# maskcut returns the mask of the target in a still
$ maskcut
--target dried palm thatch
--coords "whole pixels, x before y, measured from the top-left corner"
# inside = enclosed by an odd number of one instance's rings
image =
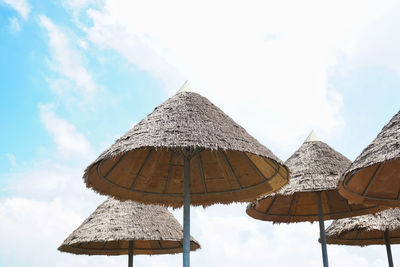
[[[381,208],[356,204],[351,204],[338,193],[337,188],[337,183],[343,172],[350,166],[351,162],[344,156],[319,139],[313,131],[302,145],[285,163],[289,168],[291,175],[289,183],[281,189],[278,193],[265,196],[248,205],[246,212],[250,216],[257,219],[269,221],[291,223],[289,222],[316,221],[319,219],[318,214],[318,198],[321,197],[323,217],[324,220],[334,219],[352,216],[374,212],[381,210]]]
[[[172,254],[182,252],[182,246],[183,234],[181,225],[165,207],[154,205],[146,205],[131,201],[127,201],[121,202],[110,197],[96,209],[63,243],[58,249],[61,251],[77,254],[100,255],[128,255],[128,241],[134,241],[134,246],[133,253],[149,255],[158,254]],[[201,247],[195,239],[191,238],[190,246],[191,250],[195,250]]]
[[[340,194],[353,202],[364,203],[370,203],[378,205],[395,206],[400,205],[400,112],[400,110],[381,131],[371,144],[366,147],[345,173],[339,183]]]
[[[400,244],[400,210],[397,208],[393,208],[385,210],[374,215],[366,215],[342,219],[334,221],[326,230],[327,243],[332,244],[353,245],[362,246],[378,244],[385,244],[384,232],[388,231],[390,243],[395,244]]]
[[[190,167],[190,201],[192,205],[208,205],[216,203],[230,203],[236,201],[247,201],[265,193],[276,191],[288,181],[289,172],[279,159],[268,149],[247,133],[245,129],[240,126],[207,99],[196,93],[186,90],[190,86],[186,83],[183,89],[159,106],[151,113],[120,138],[108,149],[101,154],[85,171],[84,178],[86,185],[102,194],[112,195],[119,199],[129,199],[146,203],[160,204],[176,207],[182,206],[184,186],[184,160],[182,156],[189,147],[191,152]]]

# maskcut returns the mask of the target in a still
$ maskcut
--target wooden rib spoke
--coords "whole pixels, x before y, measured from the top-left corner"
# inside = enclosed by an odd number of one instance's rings
[[[202,182],[205,194],[207,194],[207,188],[205,180],[204,172],[203,167],[203,165],[200,153],[198,153],[197,156],[199,163],[200,170]]]
[[[289,216],[293,215],[292,214],[293,205],[295,200],[296,194],[294,194],[291,201],[289,209]]]
[[[131,190],[135,185],[138,178],[141,174],[144,167],[151,154],[153,150],[152,148],[151,148],[146,156],[146,157],[141,166],[135,178],[130,187]]]
[[[104,179],[108,179],[107,178],[115,168],[122,160],[127,154],[128,153],[124,153],[114,164],[107,172],[104,176],[102,175],[100,176]],[[99,164],[98,166],[103,165],[101,164],[105,161],[103,159]]]
[[[240,189],[242,189],[242,187],[233,169],[224,152],[225,151],[220,150],[222,151],[220,151],[225,161],[229,168],[231,173]]]
[[[274,196],[271,202],[271,203],[267,209],[265,213],[266,214],[268,214],[272,207],[277,198],[277,196]]]
[[[171,152],[171,156],[170,161],[168,168],[167,180],[164,188],[163,193],[166,193],[168,189],[168,185],[170,180],[171,172],[171,168],[174,156],[175,156],[175,154]]]
[[[369,188],[372,183],[372,182],[375,178],[378,173],[381,169],[383,165],[384,164],[379,164],[379,165],[375,171],[373,175],[369,181],[366,187],[361,195],[364,196],[365,196]]]

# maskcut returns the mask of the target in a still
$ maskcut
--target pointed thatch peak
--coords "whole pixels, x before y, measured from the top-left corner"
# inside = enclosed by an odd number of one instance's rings
[[[322,141],[316,134],[314,130],[312,130],[308,136],[304,143],[318,141]]]
[[[197,93],[197,92],[193,87],[191,83],[187,80],[185,82],[178,91],[177,93],[186,92],[190,92]]]
[[[206,98],[195,92],[187,81],[179,92],[154,109],[154,111],[147,116],[115,142],[112,146],[102,153],[96,161],[91,164],[91,166],[103,159],[115,156],[134,149],[150,147],[156,148],[197,147],[209,149],[217,149],[238,151],[251,153],[269,158],[279,163],[282,163],[270,150],[256,140],[255,138],[248,134],[246,130],[235,122],[220,109],[213,104]]]
[[[346,232],[357,231],[370,231],[377,230],[382,232],[386,230],[392,231],[400,229],[400,212],[399,208],[390,208],[374,215],[372,214],[341,219],[335,221],[326,229],[326,233],[327,237],[335,239]]]
[[[181,225],[165,207],[154,205],[146,205],[131,201],[125,201],[121,202],[110,197],[104,202],[74,231],[70,235],[59,248],[58,250],[78,254],[107,255],[120,255],[128,253],[127,243],[129,240],[138,241],[139,247],[134,248],[134,254],[154,254],[177,253],[182,251],[183,230]],[[191,237],[191,246],[193,250],[201,246]],[[164,243],[168,246],[163,248]]]
[[[351,161],[322,141],[317,137],[314,131],[312,131],[306,140],[301,146],[285,163],[288,166],[291,173],[291,177],[289,183],[280,190],[278,194],[289,195],[297,192],[330,190],[337,189],[337,184],[342,174],[350,165]]]

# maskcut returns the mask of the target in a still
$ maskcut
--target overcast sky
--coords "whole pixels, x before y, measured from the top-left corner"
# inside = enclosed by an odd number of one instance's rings
[[[189,80],[198,92],[209,99],[284,161],[302,144],[312,128],[326,142],[352,161],[400,108],[400,2],[359,0],[313,1],[174,1],[70,0],[58,1],[0,0],[0,141],[0,266],[126,266],[127,257],[79,256],[58,252],[57,247],[105,198],[86,188],[82,180],[83,171],[99,154],[136,123],[178,90],[185,80]],[[202,249],[191,254],[191,266],[322,266],[317,224],[302,223],[287,225],[274,225],[249,218],[245,213],[245,204],[233,204],[228,206],[216,205],[206,209],[192,208],[192,235],[202,244]],[[384,246],[356,247],[328,246],[330,265],[334,267],[356,266],[360,267],[387,266],[386,254]],[[181,266],[181,255],[167,256],[137,256],[134,260],[136,266]],[[393,245],[394,261],[400,263],[400,249]],[[174,210],[174,214],[180,221],[182,210]]]

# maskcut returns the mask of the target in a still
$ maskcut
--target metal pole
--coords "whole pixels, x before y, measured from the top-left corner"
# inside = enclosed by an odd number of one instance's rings
[[[128,267],[133,267],[133,252],[134,242],[132,239],[130,242],[129,240],[129,245],[128,260]]]
[[[323,262],[323,266],[325,267],[329,267],[328,260],[327,250],[326,239],[325,229],[323,215],[322,207],[321,192],[317,192],[318,200],[318,213],[319,221],[320,235],[322,254]]]
[[[190,158],[186,155],[184,155],[184,202],[183,217],[184,215],[183,222],[183,267],[190,267]]]
[[[389,267],[393,267],[394,266],[393,263],[391,248],[389,238],[389,233],[387,228],[384,233],[385,242],[386,246],[387,254],[389,265]]]

